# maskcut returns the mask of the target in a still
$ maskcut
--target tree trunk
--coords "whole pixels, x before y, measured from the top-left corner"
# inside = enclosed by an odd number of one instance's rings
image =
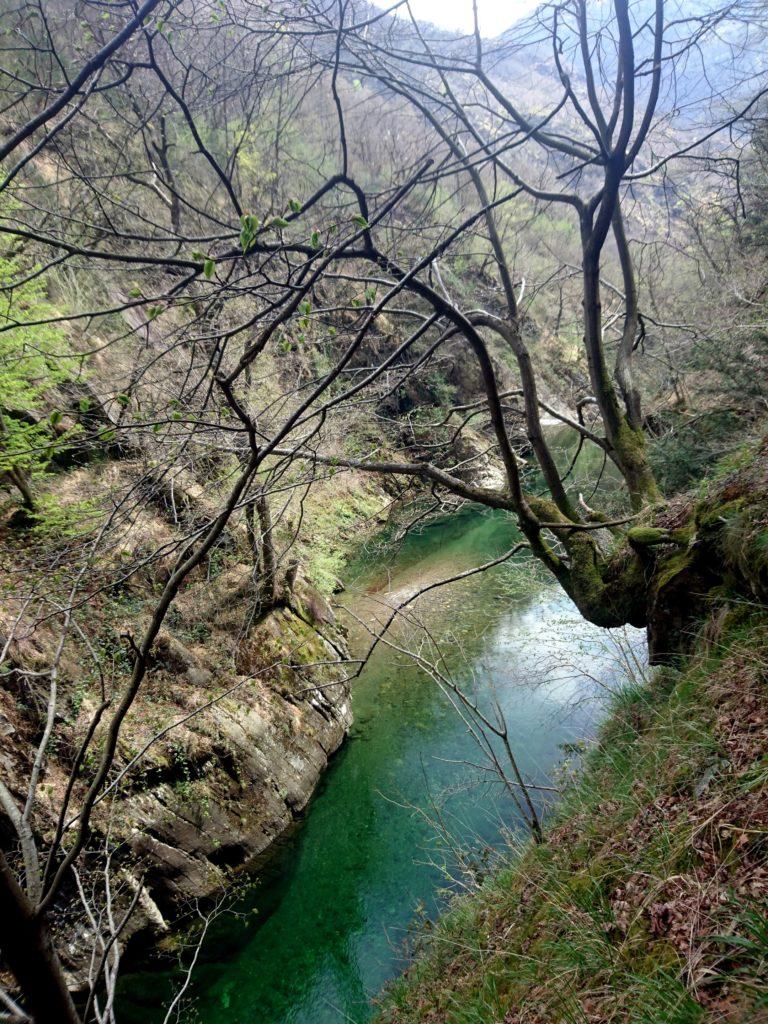
[[[267,497],[262,491],[257,499],[256,504],[261,532],[261,547],[263,570],[261,585],[261,598],[264,606],[269,607],[275,605],[276,595],[276,563],[271,513]]]
[[[45,917],[36,914],[35,909],[19,885],[2,851],[0,851],[0,946],[4,958],[17,981],[22,993],[25,1008],[31,1015],[36,1024],[82,1024],[68,990],[60,962],[50,937]]]
[[[35,511],[35,503],[28,476],[20,467],[13,467],[7,471],[8,479],[18,490],[22,496],[24,507],[30,511]]]
[[[602,314],[599,269],[599,261],[584,248],[586,252],[583,264],[585,347],[587,353],[590,378],[612,456],[626,482],[632,507],[637,510],[647,503],[659,500],[660,493],[647,458],[644,433],[641,428],[634,429],[622,412],[613,383],[605,362],[602,338]]]

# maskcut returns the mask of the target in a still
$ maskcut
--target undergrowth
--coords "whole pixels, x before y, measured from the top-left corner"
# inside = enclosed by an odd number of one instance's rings
[[[319,487],[312,503],[302,509],[301,532],[296,540],[293,553],[305,564],[308,577],[323,594],[330,594],[338,584],[349,552],[355,545],[355,537],[371,527],[372,522],[381,515],[383,502],[381,493],[365,481],[361,483],[349,474],[340,475]]]
[[[389,990],[379,1019],[390,1024],[538,1024],[608,1022],[639,1024],[708,1024],[715,1021],[768,1021],[768,623],[755,610],[732,615],[702,637],[697,654],[678,670],[661,668],[648,683],[622,692],[578,780],[552,816],[545,845],[510,852],[507,863],[478,893],[457,900],[431,933],[409,971]]]

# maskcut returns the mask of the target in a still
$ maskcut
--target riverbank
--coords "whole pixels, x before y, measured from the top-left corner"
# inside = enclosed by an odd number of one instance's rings
[[[542,845],[511,845],[503,869],[492,874],[476,893],[456,900],[421,943],[419,954],[381,1002],[379,1024],[715,1024],[757,1024],[768,1019],[768,630],[766,586],[768,452],[764,439],[721,461],[694,494],[677,497],[665,514],[686,532],[685,550],[670,549],[657,589],[659,621],[686,652],[619,694],[580,771],[548,823]],[[713,589],[706,566],[716,564],[720,586]]]
[[[712,1024],[716,1021],[755,1022],[767,1020],[766,985],[768,978],[768,868],[766,861],[768,830],[768,624],[763,613],[743,605],[703,626],[695,653],[679,669],[658,669],[647,683],[622,692],[586,761],[583,772],[550,821],[544,845],[509,853],[509,863],[475,894],[457,900],[425,941],[420,955],[386,997],[379,1020],[383,1024],[540,1024],[619,1021],[635,1024]]]
[[[603,712],[603,692],[625,680],[615,642],[631,639],[642,658],[643,640],[639,630],[618,638],[579,619],[564,594],[541,575],[526,552],[512,562],[425,595],[389,636],[394,648],[381,643],[352,689],[353,726],[348,741],[333,760],[302,823],[254,888],[214,924],[201,948],[189,993],[188,1013],[207,1024],[236,1024],[257,1019],[263,1024],[336,1024],[340,1019],[369,1020],[380,988],[400,972],[419,924],[436,918],[450,893],[474,886],[522,823],[513,799],[498,779],[475,766],[483,756],[447,696],[404,649],[418,649],[425,657],[427,635],[444,653],[443,667],[489,710],[497,698],[510,726],[510,738],[526,778],[550,786],[564,753],[592,736]],[[338,613],[348,627],[351,652],[360,657],[371,643],[368,629],[390,616],[391,608],[416,589],[508,551],[520,537],[511,519],[503,513],[469,508],[424,527],[347,567]],[[160,970],[126,978],[120,1018],[124,1024],[159,1022],[180,975]],[[557,795],[546,790],[533,793],[539,809]]]
[[[293,563],[279,562],[276,601],[266,608],[261,604],[243,522],[233,522],[220,544],[182,589],[157,639],[145,683],[121,732],[112,784],[95,812],[93,848],[112,858],[111,899],[118,915],[136,903],[119,937],[126,963],[137,962],[156,942],[172,944],[196,907],[206,908],[268,858],[275,843],[300,819],[332,756],[342,744],[351,725],[345,634],[328,600],[345,557],[390,501],[374,481],[346,474],[330,495],[321,487],[294,512],[291,506],[274,529],[280,543],[302,523]],[[185,533],[215,513],[216,492],[188,475],[171,480],[172,508],[158,495],[122,528],[119,544],[93,563],[93,593],[88,616],[58,666],[57,743],[47,758],[34,826],[41,842],[50,842],[75,754],[104,693],[118,693],[131,669],[134,637],[142,635]],[[17,592],[34,584],[54,554],[63,562],[77,557],[116,494],[141,487],[143,466],[126,459],[78,467],[52,475],[40,501],[57,500],[55,526],[45,521],[23,531],[13,526],[14,503],[0,505],[0,541],[4,570],[0,599],[0,636],[11,634]],[[18,622],[0,674],[0,762],[11,793],[20,801],[39,740],[41,696],[33,682],[53,660],[58,638],[58,621],[53,617],[28,629]],[[52,917],[67,981],[73,992],[88,988],[92,934],[86,913],[66,910],[80,901],[73,885],[67,884]],[[96,856],[80,876],[86,892],[102,880],[101,863]],[[82,797],[82,781],[74,778],[74,800]],[[97,753],[91,753],[84,767],[92,768]],[[96,729],[96,752],[104,731]]]

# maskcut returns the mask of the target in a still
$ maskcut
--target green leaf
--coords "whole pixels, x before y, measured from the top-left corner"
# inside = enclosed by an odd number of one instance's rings
[[[289,205],[290,209],[293,213],[297,214],[301,212],[302,206],[300,202],[296,199],[293,198],[289,200]]]
[[[62,421],[62,412],[59,410],[53,410],[50,415],[49,420],[52,426],[55,426]]]
[[[260,224],[259,220],[254,215],[246,214],[241,217],[240,245],[245,254],[253,243]]]
[[[204,267],[203,271],[206,278],[210,279],[212,277],[215,270],[215,262],[212,258],[207,258],[204,263]]]
[[[718,934],[709,936],[710,940],[722,942],[734,946],[747,949],[758,949],[758,944],[753,940],[743,936],[738,935]]]
[[[352,217],[353,222],[362,228],[368,228],[369,224],[365,217],[359,214]]]
[[[311,235],[310,243],[312,247],[316,249],[320,247],[320,243],[319,232],[316,230],[314,230]]]
[[[116,430],[107,430],[100,435],[100,440],[107,442],[112,441],[116,436]]]
[[[116,398],[117,403],[124,408],[128,406],[130,399],[127,394],[122,393],[117,395]]]
[[[90,399],[83,397],[78,401],[78,407],[80,412],[85,413],[89,411],[91,404]]]
[[[277,228],[281,229],[289,226],[289,222],[282,217],[273,217],[268,226],[271,228]]]
[[[129,291],[129,297],[133,298],[137,298],[141,297],[142,293],[141,289],[137,285]]]

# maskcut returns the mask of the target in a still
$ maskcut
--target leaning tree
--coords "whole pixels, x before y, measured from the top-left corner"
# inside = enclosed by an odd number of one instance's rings
[[[662,627],[665,610],[650,610],[657,600],[654,567],[675,548],[689,549],[696,539],[689,529],[674,537],[668,529],[642,528],[664,504],[648,458],[638,363],[639,350],[654,329],[667,328],[654,309],[643,309],[627,213],[643,194],[666,190],[670,172],[722,174],[738,182],[738,148],[728,146],[734,129],[757,109],[766,91],[755,56],[764,32],[757,7],[728,4],[693,10],[682,4],[619,2],[595,9],[584,0],[543,4],[531,18],[500,39],[487,44],[479,33],[476,10],[473,38],[450,39],[409,19],[371,28],[350,4],[317,5],[311,21],[319,30],[309,49],[311,60],[326,63],[335,84],[343,71],[370,86],[374,104],[384,95],[398,98],[423,126],[428,167],[420,172],[422,183],[458,183],[466,217],[457,224],[447,224],[440,243],[407,270],[377,244],[378,233],[364,239],[367,257],[440,317],[435,326],[445,339],[458,334],[481,368],[488,412],[506,477],[502,491],[473,491],[472,500],[512,511],[534,554],[554,575],[586,618],[601,626],[651,625],[654,658],[672,654],[673,634]],[[507,207],[525,200],[542,219],[554,207],[573,219],[578,231],[578,293],[569,295],[581,324],[581,345],[590,384],[569,415],[542,402],[514,276],[526,276],[526,267],[513,266],[503,224]],[[570,497],[542,427],[542,409],[568,425],[613,462],[625,484],[633,515],[618,521]],[[423,279],[456,240],[482,226],[498,282],[493,310],[468,308]],[[499,384],[489,352],[493,338],[513,354],[524,411],[526,437],[545,487],[544,495],[522,477],[512,447]],[[360,468],[419,476],[461,494],[461,487],[429,464],[384,465],[369,461]],[[350,163],[344,104],[335,88],[342,164],[346,173]],[[524,75],[544,63],[550,85],[541,96],[526,90]],[[619,285],[606,281],[607,267],[619,269]],[[336,30],[331,53],[322,33]],[[586,422],[585,409],[597,413]]]

